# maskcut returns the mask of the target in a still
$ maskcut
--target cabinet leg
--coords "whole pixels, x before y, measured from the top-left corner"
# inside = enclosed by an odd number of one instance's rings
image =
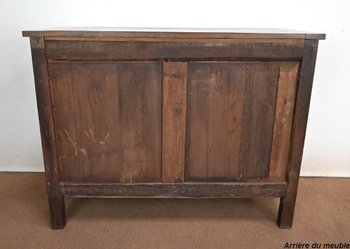
[[[49,198],[49,204],[50,220],[52,229],[63,229],[66,223],[65,210],[65,206],[64,197],[57,197],[53,198]]]
[[[288,196],[284,196],[280,198],[280,203],[279,207],[277,223],[279,227],[280,228],[284,229],[288,229],[292,228],[295,205],[296,197],[288,198]]]

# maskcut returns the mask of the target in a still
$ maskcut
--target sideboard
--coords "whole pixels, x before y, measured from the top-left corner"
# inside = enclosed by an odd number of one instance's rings
[[[281,198],[277,221],[280,228],[288,228],[292,226],[316,57],[318,40],[324,39],[326,35],[284,30],[256,29],[196,30],[95,30],[68,30],[24,31],[22,35],[30,37],[38,109],[52,229],[61,229],[66,224],[64,197],[108,197],[203,198],[268,197]]]

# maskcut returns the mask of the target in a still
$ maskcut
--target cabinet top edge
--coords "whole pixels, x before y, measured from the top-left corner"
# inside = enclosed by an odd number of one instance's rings
[[[234,28],[211,28],[207,29],[201,28],[127,28],[69,28],[67,29],[37,30],[23,31],[22,33],[24,37],[75,37],[98,38],[114,37],[117,38],[189,38],[194,39],[198,38],[225,39],[242,39],[246,38],[253,39],[263,39],[267,38],[274,39],[284,38],[289,39],[305,39],[324,40],[327,35],[320,33],[314,33],[283,29],[272,29]]]

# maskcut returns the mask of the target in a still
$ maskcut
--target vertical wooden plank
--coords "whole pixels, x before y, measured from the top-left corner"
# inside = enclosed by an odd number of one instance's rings
[[[243,106],[245,83],[246,85],[246,71],[247,63],[230,63],[230,82],[228,111],[227,116],[228,116],[227,125],[227,154],[226,154],[228,162],[227,163],[227,172],[226,177],[230,179],[235,179],[237,180],[241,177],[239,168],[240,160],[241,135],[242,131]]]
[[[282,180],[285,180],[286,169],[288,161],[288,157],[293,116],[296,91],[296,87],[298,79],[299,62],[280,62],[280,68],[276,108],[275,115],[273,138],[270,165],[270,177]]]
[[[271,152],[272,134],[276,100],[279,67],[279,63],[270,62],[268,63],[254,63],[248,67],[246,86],[244,97],[244,106],[243,123],[241,153],[240,167],[243,172],[241,173],[243,178],[256,177],[267,177],[269,174],[269,163]]]
[[[227,173],[227,146],[226,142],[228,138],[227,136],[228,114],[229,91],[230,85],[230,65],[227,63],[211,63],[207,65],[208,69],[208,74],[205,78],[207,83],[208,101],[208,159],[207,165],[208,169],[208,180],[224,179]]]
[[[187,131],[186,156],[186,175],[188,180],[208,180],[212,181],[217,180],[231,180],[238,175],[238,162],[233,160],[239,157],[239,149],[235,151],[239,147],[240,143],[237,139],[240,135],[239,129],[235,126],[241,126],[240,118],[241,114],[241,110],[235,110],[240,107],[241,103],[237,104],[235,99],[242,90],[242,84],[238,86],[232,86],[231,77],[241,76],[238,74],[230,74],[230,63],[222,62],[198,62],[189,64],[188,97]],[[239,83],[234,79],[234,84]]]
[[[121,120],[121,136],[123,152],[122,153],[122,173],[120,179],[121,182],[160,182],[162,178],[161,173],[161,132],[162,126],[161,121],[162,109],[162,67],[160,63],[121,63],[118,65],[119,75],[119,101]]]
[[[268,177],[269,171],[274,118],[276,103],[277,88],[279,73],[279,62],[245,62],[235,63],[213,62],[199,62],[189,64],[187,125],[186,162],[186,176],[192,180],[228,180],[257,177]]]
[[[287,182],[288,182],[286,194],[281,198],[280,203],[277,222],[280,228],[291,228],[292,226],[299,179],[300,169],[303,152],[304,143],[309,109],[314,73],[318,44],[318,40],[305,40],[304,53],[301,64],[300,76],[298,84],[294,114],[292,127],[290,147],[288,159],[287,174]]]
[[[57,155],[55,145],[54,123],[53,119],[52,110],[51,91],[50,87],[45,49],[44,37],[30,37],[33,67],[38,111],[42,145],[44,162],[49,204],[51,227],[55,229],[62,229],[66,224],[64,197],[60,194],[59,187],[59,170],[57,162]]]
[[[184,182],[185,153],[185,136],[186,114],[186,97],[187,75],[187,63],[181,62],[163,62],[163,95],[162,126],[162,182]]]
[[[49,73],[51,81],[53,109],[53,116],[55,120],[55,127],[57,159],[60,173],[60,177],[62,181],[68,181],[76,179],[79,179],[84,176],[79,173],[79,146],[76,131],[76,121],[74,111],[76,109],[75,102],[75,98],[73,94],[73,87],[70,63],[52,62],[49,65]]]
[[[185,180],[199,180],[206,181],[208,174],[208,123],[209,115],[208,111],[209,107],[208,84],[207,79],[209,77],[208,73],[209,65],[203,65],[199,63],[194,63],[188,63],[188,78],[186,120],[186,137]]]
[[[118,152],[121,148],[119,137],[118,99],[114,96],[118,91],[117,72],[114,63],[98,63],[82,62],[80,63],[71,63],[72,81],[72,89],[74,97],[75,106],[74,110],[75,122],[78,130],[76,143],[79,165],[77,174],[80,176],[80,180],[89,181],[115,181],[119,173],[118,163],[120,159]]]
[[[88,62],[53,62],[51,66],[51,75],[52,79],[56,128],[58,156],[64,181],[115,182],[131,182],[135,181],[142,182],[161,181],[161,97],[162,91],[161,87],[162,77],[160,63],[147,62],[137,63],[130,62],[124,63],[106,62],[102,63]]]

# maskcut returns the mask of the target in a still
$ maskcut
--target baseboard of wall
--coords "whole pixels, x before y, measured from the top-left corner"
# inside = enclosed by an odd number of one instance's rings
[[[44,172],[44,167],[42,166],[9,166],[1,166],[0,168],[0,172]]]
[[[303,170],[301,174],[301,176],[306,177],[350,177],[350,171],[326,171],[328,172],[322,171],[314,171],[316,170],[311,171]]]

